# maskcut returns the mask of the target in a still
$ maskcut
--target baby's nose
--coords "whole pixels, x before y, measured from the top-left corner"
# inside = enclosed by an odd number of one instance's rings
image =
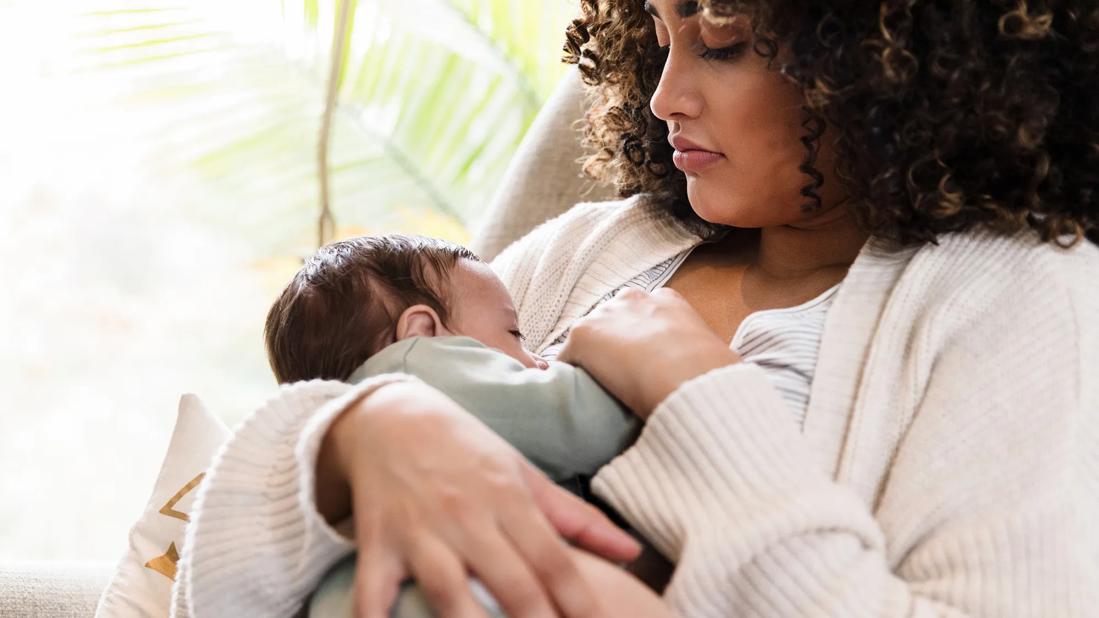
[[[548,368],[548,362],[541,357],[537,354],[531,352],[530,355],[533,359],[537,368],[544,370]]]

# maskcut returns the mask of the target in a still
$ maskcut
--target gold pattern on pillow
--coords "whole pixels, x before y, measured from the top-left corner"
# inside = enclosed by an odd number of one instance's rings
[[[174,506],[188,493],[196,487],[201,481],[205,473],[200,473],[185,485],[163,505],[159,511],[161,514],[176,518],[189,523],[189,514],[174,510]]]
[[[147,562],[144,566],[153,570],[163,575],[173,581],[177,571],[177,564],[179,559],[179,555],[174,542],[172,542],[169,547],[166,553]]]
[[[165,553],[146,562],[144,566],[157,572],[174,581],[176,573],[179,556],[175,543],[173,541]],[[159,509],[159,513],[189,523],[189,514],[176,510],[175,505],[185,496],[201,483],[205,473],[200,473],[178,491]]]

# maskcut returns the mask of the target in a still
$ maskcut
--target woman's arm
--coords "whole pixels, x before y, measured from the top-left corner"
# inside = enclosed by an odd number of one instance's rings
[[[637,444],[598,473],[593,487],[679,566],[665,597],[684,616],[1091,616],[1099,605],[1099,549],[1092,529],[1099,507],[1095,493],[1097,437],[1094,402],[1081,401],[1080,375],[1099,375],[1099,367],[1082,367],[1081,336],[1071,307],[1054,285],[1042,290],[1015,290],[955,337],[934,358],[922,398],[894,456],[881,494],[872,505],[822,472],[780,398],[758,368],[741,364],[714,370],[685,383],[656,408]]]
[[[234,433],[212,462],[192,509],[173,590],[172,615],[181,618],[197,615],[243,615],[286,616],[294,613],[324,572],[355,547],[319,515],[313,501],[313,466],[320,439],[331,422],[351,405],[382,387],[414,377],[389,373],[352,385],[340,382],[315,380],[281,387],[280,393],[255,411]]]
[[[380,592],[367,596],[375,615],[386,615],[388,588],[407,566],[442,608],[464,602],[466,567],[477,573],[512,615],[546,615],[551,597],[568,616],[599,615],[597,596],[579,576],[557,533],[616,559],[630,559],[636,552],[636,543],[593,508],[553,485],[487,428],[436,390],[404,374],[384,374],[355,385],[318,380],[289,386],[246,421],[217,455],[195,502],[177,577],[173,615],[293,615],[331,565],[356,547],[331,526],[348,513],[347,489],[354,495],[359,558],[371,564],[363,579]],[[385,523],[385,534],[378,536],[375,522]],[[319,469],[314,483],[314,461]]]
[[[621,561],[636,557],[639,547],[626,533],[617,529],[598,510],[557,487],[490,429],[441,393],[423,384],[393,385],[352,407],[330,428],[321,450],[319,467],[340,480],[328,486],[350,487],[359,553],[357,575],[360,616],[385,616],[401,581],[412,575],[443,615],[473,615],[476,605],[467,583],[467,572],[478,576],[509,616],[600,616],[606,612],[590,582],[584,580],[560,535],[583,547]],[[339,499],[318,495],[318,504],[339,505]],[[326,514],[333,520],[344,514],[338,510]]]

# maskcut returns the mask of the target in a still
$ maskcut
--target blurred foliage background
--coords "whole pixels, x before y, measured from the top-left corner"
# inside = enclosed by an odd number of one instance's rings
[[[230,425],[238,421],[276,390],[262,351],[262,321],[270,302],[318,241],[321,183],[327,176],[333,221],[328,238],[401,230],[466,242],[532,119],[564,71],[560,58],[564,27],[575,11],[574,0],[196,0],[129,2],[106,0],[0,0],[0,225],[0,320],[4,333],[0,353],[0,457],[8,473],[0,486],[0,559],[116,559],[124,548],[126,531],[141,512],[166,447],[180,393],[195,392]],[[327,140],[325,168],[319,148]]]

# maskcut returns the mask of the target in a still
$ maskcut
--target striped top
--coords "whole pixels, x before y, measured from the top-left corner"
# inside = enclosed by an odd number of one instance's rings
[[[730,343],[730,348],[739,355],[744,362],[759,366],[792,409],[798,425],[802,426],[806,412],[821,338],[828,310],[839,288],[838,284],[813,299],[793,307],[757,311],[746,317],[739,326]],[[622,289],[635,288],[650,292],[664,286],[694,248],[682,252],[639,274],[598,300],[587,312],[611,298]],[[551,360],[557,357],[569,333],[566,329],[541,353],[542,357]]]
[[[746,317],[739,326],[729,346],[746,362],[758,365],[794,411],[798,426],[802,427],[806,413],[822,335],[828,311],[841,284],[837,284],[815,298],[794,307],[757,311]]]

